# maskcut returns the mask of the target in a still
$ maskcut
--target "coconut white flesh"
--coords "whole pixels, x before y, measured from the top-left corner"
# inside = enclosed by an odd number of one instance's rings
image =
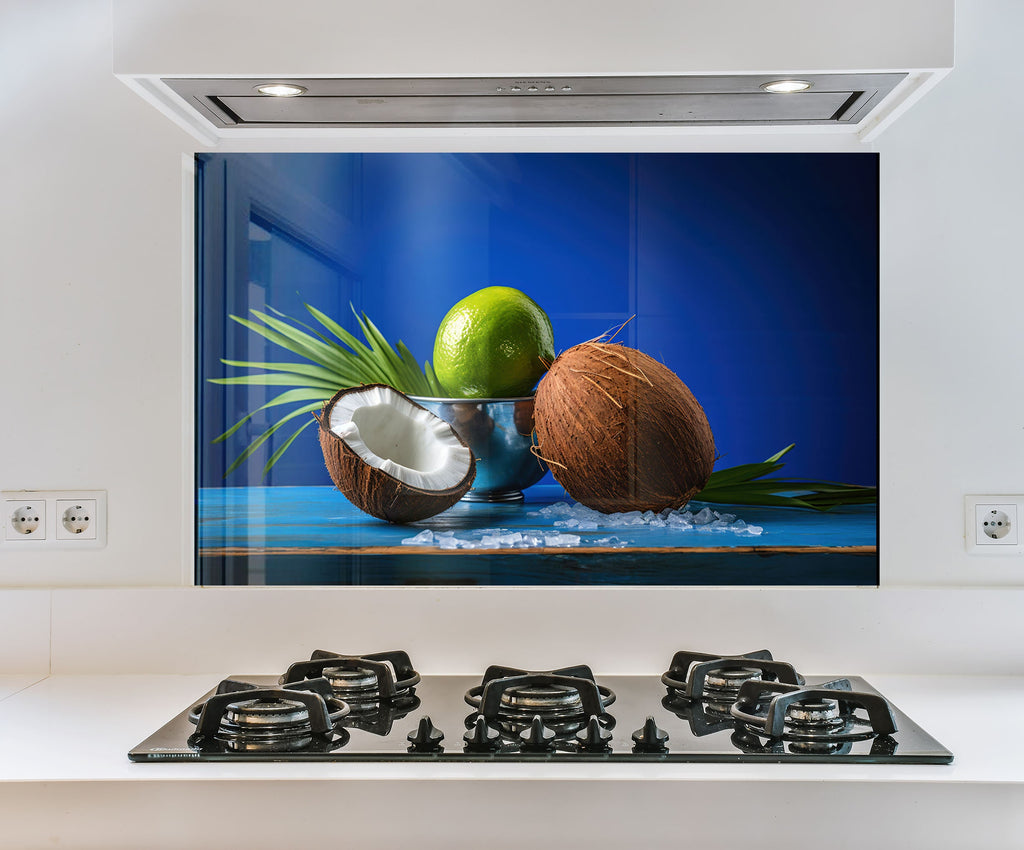
[[[458,485],[468,473],[471,461],[470,449],[460,442],[449,425],[431,412],[416,406],[402,396],[386,388],[374,387],[361,392],[351,392],[339,399],[331,410],[330,429],[350,447],[363,461],[412,487],[427,491],[442,491]]]

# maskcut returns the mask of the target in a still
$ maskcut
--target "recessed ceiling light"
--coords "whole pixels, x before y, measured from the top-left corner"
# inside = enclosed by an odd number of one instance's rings
[[[304,87],[292,84],[276,83],[257,86],[256,89],[260,94],[279,97],[287,97],[300,95],[308,91]]]
[[[764,91],[772,93],[791,93],[804,91],[812,87],[812,83],[801,80],[778,80],[763,84],[759,87]]]

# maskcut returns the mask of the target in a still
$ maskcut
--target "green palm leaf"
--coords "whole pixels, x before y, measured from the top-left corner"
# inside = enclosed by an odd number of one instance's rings
[[[437,378],[430,362],[425,360],[423,370],[427,380],[430,392],[429,395],[435,397],[443,397],[447,394],[440,382]]]
[[[353,335],[343,327],[327,315],[307,304],[306,309],[329,331],[341,342],[348,347],[360,357],[372,356],[370,350]]]
[[[310,364],[282,362],[255,362],[226,360],[222,358],[221,363],[230,367],[260,369],[289,374],[304,375],[311,378],[335,384],[341,379],[341,373],[334,370]]]
[[[316,419],[311,419],[302,425],[271,455],[266,464],[263,471],[263,475],[266,476],[272,467],[305,429],[316,422]]]
[[[257,317],[269,328],[285,337],[288,343],[285,347],[297,354],[318,364],[326,367],[332,364],[344,369],[346,363],[345,352],[338,347],[334,347],[292,325],[268,315],[252,310],[253,315]]]
[[[377,359],[384,373],[386,383],[393,386],[404,383],[400,375],[400,367],[397,363],[397,356],[391,347],[372,323],[367,318],[365,312],[362,317],[357,316],[357,320],[364,335],[370,344],[372,352]]]
[[[324,399],[322,390],[294,389],[281,394],[270,401],[252,411],[241,418],[226,431],[210,442],[216,443],[221,442],[233,435],[236,431],[257,413],[270,407],[285,404],[290,404],[305,401],[315,400],[317,405],[309,406],[313,409],[318,409],[322,404]]]
[[[271,425],[242,449],[224,475],[229,476],[264,445],[284,425],[296,417],[319,409],[325,401],[342,388],[371,383],[385,383],[406,394],[439,396],[444,394],[428,360],[422,368],[405,345],[399,341],[396,351],[364,312],[361,317],[350,304],[366,343],[361,341],[332,318],[309,304],[303,305],[319,326],[306,324],[269,306],[266,313],[250,309],[252,319],[231,315],[233,321],[298,359],[294,362],[282,361],[264,362],[221,359],[223,364],[231,368],[254,370],[249,373],[208,379],[211,383],[229,386],[292,387],[243,416],[212,442],[228,441],[261,410],[283,405],[299,405]],[[270,454],[263,471],[265,476],[314,420],[310,419],[298,428]]]
[[[304,413],[308,413],[312,409],[319,409],[319,403],[294,410],[283,417],[269,427],[249,444],[239,455],[226,471],[224,477],[228,476],[243,463],[278,430],[289,421]]]
[[[714,471],[703,489],[694,496],[693,500],[726,504],[790,507],[826,511],[839,506],[877,503],[877,488],[823,481],[764,478],[782,468],[781,458],[793,448],[792,443],[762,463],[745,464]]]
[[[336,382],[321,381],[298,375],[287,373],[265,373],[251,375],[235,376],[226,378],[210,379],[210,383],[227,385],[291,386],[316,388],[331,390],[336,386]]]
[[[350,333],[327,316],[309,305],[303,305],[336,338],[332,339],[315,327],[287,316],[279,311],[269,308],[278,315],[294,323],[297,327],[306,329],[318,339],[340,354],[342,358],[351,363],[352,373],[358,375],[361,383],[381,382],[381,377],[372,359],[372,352]],[[354,352],[356,359],[351,359]]]

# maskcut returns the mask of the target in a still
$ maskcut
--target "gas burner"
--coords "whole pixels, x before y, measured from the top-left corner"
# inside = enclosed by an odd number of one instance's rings
[[[769,650],[760,650],[742,655],[726,656],[684,651],[677,652],[673,657],[668,671],[662,675],[662,681],[668,689],[668,700],[674,705],[682,707],[688,702],[699,701],[707,702],[712,713],[727,715],[741,688],[746,682],[777,681],[800,686],[805,681],[790,663],[774,661]]]
[[[813,687],[805,687],[777,682],[751,681],[741,687],[730,714],[755,735],[791,742],[799,751],[812,753],[831,752],[837,743],[888,737],[897,730],[889,703],[880,695],[854,692],[848,679],[838,679]],[[861,708],[866,715],[857,712]]]
[[[799,733],[820,734],[827,736],[843,729],[848,724],[841,714],[838,700],[832,699],[806,699],[792,704],[787,707],[785,724],[788,730]]]
[[[349,737],[337,725],[351,710],[346,703],[334,697],[326,680],[314,679],[279,687],[263,687],[246,682],[228,679],[219,684],[215,695],[189,709],[188,718],[197,728],[189,740],[190,747],[204,751],[261,752],[283,753],[314,750],[325,751],[343,746]]]
[[[312,654],[310,660],[293,663],[280,679],[283,684],[321,677],[328,681],[335,697],[349,703],[354,714],[375,713],[382,705],[403,707],[408,713],[419,704],[414,695],[414,686],[420,682],[420,675],[413,669],[408,653],[397,651],[359,655],[344,655],[317,649]]]
[[[501,711],[510,714],[533,716],[539,714],[552,718],[577,715],[582,711],[582,699],[576,687],[563,684],[539,685],[530,685],[504,690],[500,696]]]
[[[582,666],[539,672],[496,666],[487,668],[481,684],[469,689],[465,695],[465,701],[477,710],[466,722],[475,722],[477,715],[501,729],[504,735],[514,738],[531,725],[537,717],[559,737],[571,736],[584,727],[593,715],[607,728],[612,728],[614,721],[605,709],[615,700],[615,694],[608,688],[597,684],[590,667]]]

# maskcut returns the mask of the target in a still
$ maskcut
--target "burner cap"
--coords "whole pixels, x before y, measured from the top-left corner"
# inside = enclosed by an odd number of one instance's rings
[[[853,724],[852,719],[843,716],[838,700],[828,699],[809,699],[793,703],[785,708],[785,736],[789,738],[797,737],[806,741],[822,741],[833,736],[840,737],[851,730]]]
[[[557,716],[565,713],[576,714],[582,710],[582,702],[578,688],[570,686],[553,684],[545,686],[533,685],[526,685],[510,688],[502,693],[500,699],[501,706],[517,713],[521,712],[529,714],[539,714],[548,717]]]
[[[379,679],[376,673],[370,669],[359,667],[352,669],[337,667],[328,667],[323,670],[322,675],[327,678],[334,692],[340,695],[349,694],[360,691],[377,691]]]
[[[420,676],[413,668],[407,653],[400,651],[359,655],[344,655],[317,649],[308,661],[293,662],[279,680],[283,685],[323,676],[329,681],[335,697],[350,702],[399,704],[408,701],[414,693],[414,687],[420,682]]]
[[[744,683],[753,680],[780,681],[793,684],[803,684],[803,679],[791,664],[775,661],[768,650],[759,650],[741,655],[716,656],[712,654],[683,651],[675,653],[669,667],[662,677],[662,681],[669,690],[669,694],[682,700],[698,701],[703,699],[731,703]]]
[[[704,684],[704,693],[715,692],[735,692],[746,681],[761,677],[762,672],[758,669],[743,667],[723,667],[708,672],[705,677]]]
[[[584,725],[591,715],[606,715],[606,706],[614,702],[615,694],[609,688],[598,685],[590,668],[585,666],[566,668],[544,672],[534,672],[492,665],[485,673],[482,684],[472,688],[465,694],[465,700],[490,722],[511,725],[516,733],[522,725],[529,725],[535,716],[539,716],[561,734],[572,734]]]
[[[796,727],[824,727],[842,724],[838,700],[828,699],[797,701],[786,708],[786,724]]]
[[[309,711],[301,702],[285,699],[261,698],[230,703],[225,710],[222,723],[225,721],[240,728],[250,728],[256,730],[283,730],[300,724],[309,727]]]

